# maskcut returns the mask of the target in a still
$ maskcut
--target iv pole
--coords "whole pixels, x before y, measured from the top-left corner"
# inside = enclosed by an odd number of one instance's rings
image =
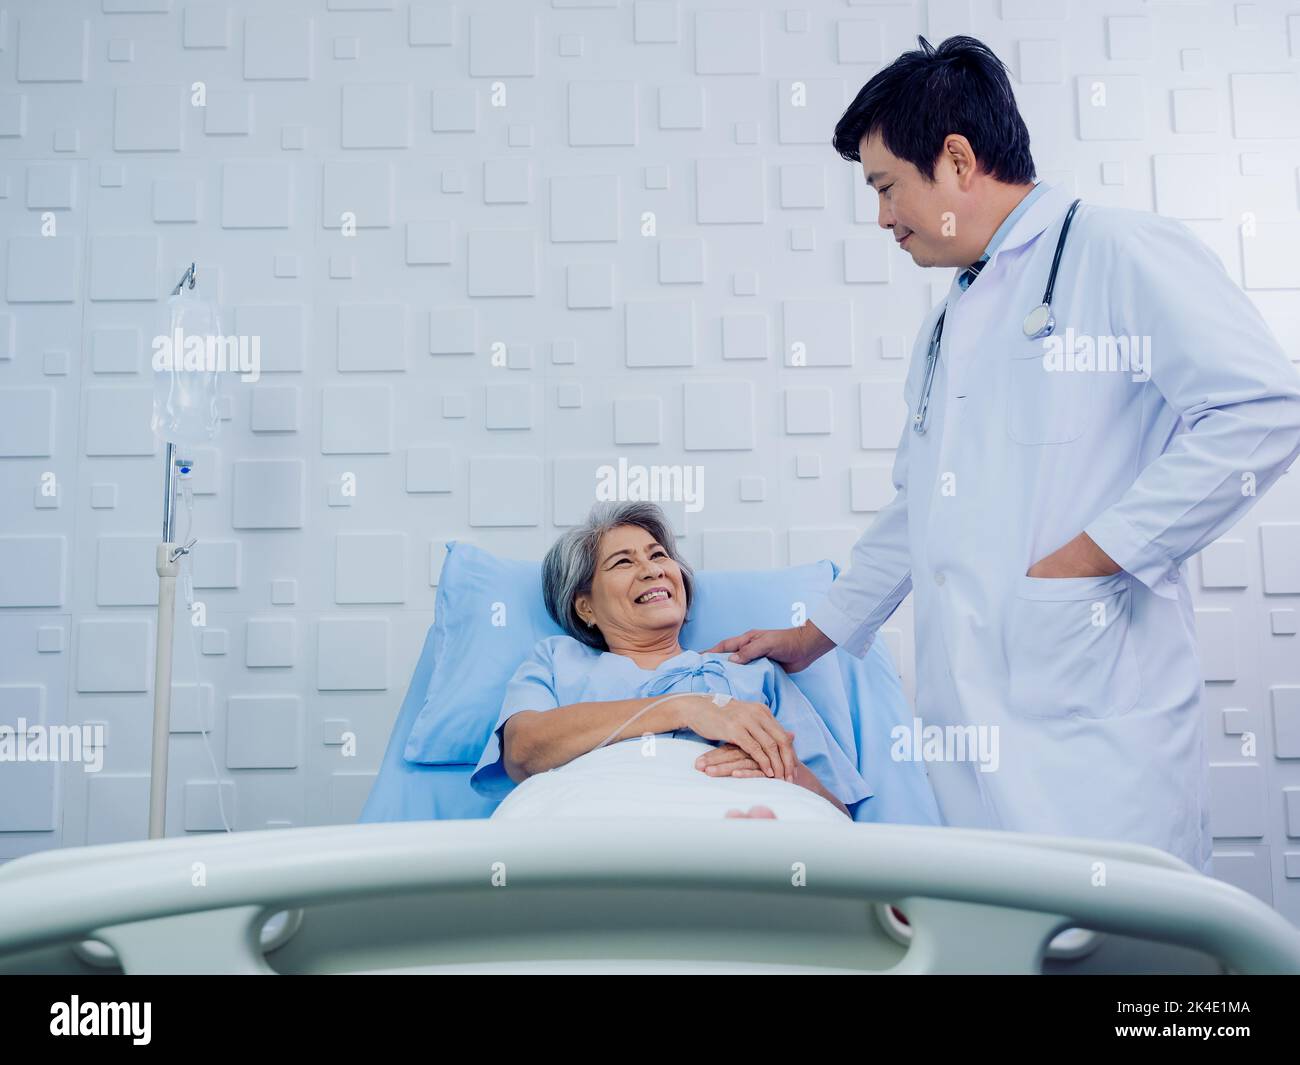
[[[189,552],[195,541],[179,547],[174,542],[175,475],[178,462],[174,441],[167,441],[165,446],[162,542],[156,548],[156,570],[159,580],[154,686],[154,700],[149,813],[149,839],[164,838],[169,745],[173,644],[175,618],[176,582],[181,556]],[[196,270],[193,261],[172,292],[172,296],[179,295],[186,286],[192,290],[196,282]]]

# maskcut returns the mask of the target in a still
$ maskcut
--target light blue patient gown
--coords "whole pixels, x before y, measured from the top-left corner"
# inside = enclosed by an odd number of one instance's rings
[[[543,711],[576,703],[621,700],[681,692],[726,693],[737,699],[767,704],[782,727],[794,734],[795,754],[852,813],[855,805],[873,794],[802,692],[782,669],[765,657],[744,664],[728,661],[728,654],[685,651],[650,670],[640,668],[629,656],[597,651],[566,635],[541,639],[516,670],[506,690],[499,718],[470,780],[475,791],[490,798],[505,797],[516,785],[505,772],[501,757],[501,732],[508,718],[523,710]],[[683,729],[669,735],[701,740],[692,730]],[[640,731],[620,742],[639,742]]]

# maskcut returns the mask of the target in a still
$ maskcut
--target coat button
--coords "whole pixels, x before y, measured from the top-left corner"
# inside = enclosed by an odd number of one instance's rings
[[[945,579],[945,574],[941,571],[936,571],[934,575],[934,581],[936,585],[943,586]]]

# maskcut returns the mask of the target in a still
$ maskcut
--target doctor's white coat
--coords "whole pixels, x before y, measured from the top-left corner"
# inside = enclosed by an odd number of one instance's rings
[[[840,647],[860,656],[910,589],[915,594],[916,712],[923,725],[997,726],[999,761],[995,772],[982,772],[977,761],[928,763],[931,781],[947,824],[1141,842],[1169,851],[1206,873],[1211,869],[1202,685],[1186,570],[1187,559],[1227,530],[1300,453],[1300,375],[1213,253],[1180,223],[1143,212],[1081,205],[1072,222],[1052,299],[1057,325],[1052,341],[1025,339],[1023,316],[1041,301],[1060,226],[1072,197],[1053,187],[1027,209],[965,293],[952,284],[925,434],[912,430],[936,308],[926,318],[915,343],[904,393],[909,412],[892,471],[897,495],[856,543],[850,564],[809,616]],[[1123,568],[1114,577],[1030,578],[1025,571],[1083,530]]]

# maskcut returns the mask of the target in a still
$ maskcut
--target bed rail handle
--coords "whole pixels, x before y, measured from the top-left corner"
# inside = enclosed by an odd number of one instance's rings
[[[492,891],[492,868],[505,862],[512,888],[703,889],[788,895],[789,891],[902,906],[911,920],[915,939],[898,971],[985,971],[993,962],[1014,971],[1036,971],[1041,949],[1055,931],[1075,926],[1185,946],[1212,955],[1231,970],[1246,973],[1300,973],[1300,931],[1254,896],[1182,866],[1153,849],[1083,840],[1025,840],[960,829],[887,825],[822,825],[722,819],[711,821],[628,822],[600,820],[544,824],[522,821],[411,822],[249,832],[93,847],[20,858],[0,868],[0,957],[37,947],[100,938],[118,951],[128,970],[269,972],[262,957],[261,924],[279,911],[406,892]],[[190,876],[196,863],[206,867],[206,886],[195,887]],[[806,868],[805,884],[791,886],[791,867]]]

